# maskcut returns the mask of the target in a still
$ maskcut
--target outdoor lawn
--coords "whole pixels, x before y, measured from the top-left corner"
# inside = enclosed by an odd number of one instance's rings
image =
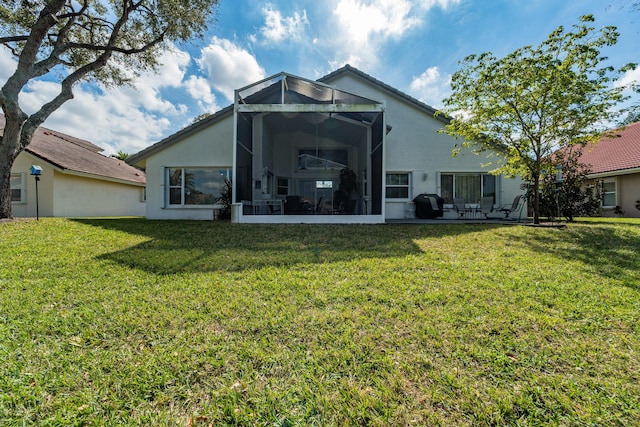
[[[0,425],[354,426],[576,425],[640,426],[640,219],[586,220],[561,229],[499,224],[477,225],[243,225],[224,222],[174,222],[121,219],[46,219],[0,223]]]

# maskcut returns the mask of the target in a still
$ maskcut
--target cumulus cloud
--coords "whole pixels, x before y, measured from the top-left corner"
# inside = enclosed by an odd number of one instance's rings
[[[17,65],[16,60],[12,56],[9,50],[3,46],[0,46],[0,83],[4,83],[14,71]]]
[[[267,43],[278,43],[284,40],[289,40],[298,41],[302,39],[306,27],[310,24],[305,10],[300,13],[296,12],[291,16],[287,17],[283,17],[282,13],[271,5],[262,9],[265,19],[265,25],[259,29]]]
[[[634,69],[628,71],[615,83],[615,87],[629,87],[633,85],[640,85],[640,65]]]
[[[108,92],[119,99],[125,99],[133,104],[137,104],[144,109],[153,112],[172,115],[182,113],[185,109],[184,105],[174,103],[164,99],[161,93],[162,90],[168,88],[173,90],[181,88],[186,73],[186,69],[191,59],[188,53],[179,50],[174,47],[163,53],[158,62],[161,64],[156,73],[146,73],[140,76],[136,81],[133,87],[124,86],[115,88]]]
[[[333,63],[349,63],[357,67],[368,68],[376,66],[379,61],[379,51],[391,40],[397,40],[403,38],[414,29],[422,25],[427,13],[434,7],[445,9],[452,5],[458,4],[461,0],[396,0],[392,1],[384,0],[339,0],[333,11],[337,24],[336,31],[331,34],[332,40],[327,42],[332,44],[335,54]]]
[[[368,44],[375,36],[388,37],[398,37],[414,26],[420,24],[420,19],[414,16],[410,16],[411,4],[408,0],[398,0],[391,2],[383,0],[372,1],[367,3],[357,0],[340,0],[334,12],[343,29],[348,33],[350,41],[359,44]]]
[[[204,77],[191,75],[185,82],[185,88],[191,97],[196,100],[201,110],[208,112],[214,112],[221,108],[216,104],[216,96],[212,93],[210,84]]]
[[[426,69],[423,73],[418,76],[413,78],[410,85],[411,95],[433,107],[439,108],[443,106],[442,100],[451,94],[450,82],[451,84],[451,75],[441,75],[439,68],[434,66]]]
[[[89,140],[105,149],[105,154],[111,154],[120,150],[130,153],[136,152],[163,137],[175,127],[175,118],[186,116],[187,109],[186,103],[192,100],[185,96],[185,103],[170,101],[163,94],[163,90],[170,89],[174,97],[179,97],[178,93],[193,94],[192,85],[189,80],[185,81],[186,70],[191,58],[186,52],[173,48],[164,52],[159,60],[160,66],[157,73],[145,73],[138,78],[133,87],[124,86],[107,89],[99,85],[85,84],[74,87],[74,98],[64,104],[48,118],[44,126],[81,138]],[[59,93],[60,83],[41,80],[35,80],[30,82],[20,96],[21,107],[28,113],[33,113]],[[204,103],[212,99],[207,98],[204,86],[200,86],[201,90],[196,98]]]
[[[233,93],[235,89],[242,87],[262,79],[265,77],[265,71],[258,63],[255,57],[245,49],[235,44],[230,40],[213,37],[209,45],[203,48],[201,53],[201,57],[196,61],[212,87],[223,95],[229,102],[233,102]]]
[[[122,90],[108,91],[79,87],[74,92],[74,99],[64,104],[47,119],[45,126],[73,136],[89,140],[105,149],[105,154],[111,154],[120,150],[130,153],[137,152],[162,136],[172,123],[168,118],[141,108],[141,104],[131,95],[122,95]],[[26,112],[33,112],[59,92],[60,88],[58,83],[42,81],[35,81],[29,84],[29,89],[21,94],[21,102]]]

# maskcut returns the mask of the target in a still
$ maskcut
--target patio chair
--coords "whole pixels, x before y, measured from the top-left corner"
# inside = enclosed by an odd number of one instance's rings
[[[502,206],[498,211],[503,212],[505,216],[504,217],[503,219],[507,219],[511,220],[515,219],[509,216],[511,212],[517,211],[522,197],[523,196],[519,195],[514,198],[514,199],[512,203],[507,205]]]
[[[466,214],[466,211],[465,202],[464,198],[454,198],[453,201],[453,207],[455,211],[459,214],[459,218],[463,218]]]
[[[481,214],[485,216],[485,218],[489,219],[488,215],[494,211],[494,197],[492,196],[483,196],[481,200]]]

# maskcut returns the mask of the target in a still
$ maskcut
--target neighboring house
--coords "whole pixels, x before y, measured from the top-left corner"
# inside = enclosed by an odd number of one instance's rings
[[[216,202],[226,177],[233,181],[233,199],[232,220],[236,222],[261,223],[302,222],[379,223],[389,219],[402,219],[413,215],[413,198],[422,193],[439,194],[450,207],[455,196],[479,207],[482,196],[493,196],[495,206],[510,203],[520,191],[520,181],[487,174],[488,168],[482,166],[496,157],[477,156],[469,152],[453,158],[452,149],[461,142],[439,132],[448,121],[442,116],[435,117],[433,108],[348,65],[315,81],[281,73],[235,91],[235,103],[130,157],[127,161],[145,170],[147,175],[147,219],[213,219],[218,206]],[[457,213],[452,211],[444,214],[455,218]]]
[[[636,201],[640,200],[640,122],[636,122],[610,134],[594,144],[589,144],[583,148],[579,161],[590,166],[589,178],[602,180],[605,192],[603,202],[603,216],[616,216],[615,210],[616,206],[620,207],[626,217],[640,217],[640,211],[636,207]]]
[[[32,141],[16,159],[12,167],[11,184],[12,212],[15,217],[35,217],[37,212],[41,216],[70,217],[122,216],[142,216],[145,212],[145,173],[121,160],[101,155],[101,148],[87,141],[52,130],[40,127],[36,130]],[[38,200],[36,202],[36,184],[35,177],[30,175],[32,165],[41,166],[42,172],[37,185]],[[4,117],[0,114],[0,134],[4,127]]]

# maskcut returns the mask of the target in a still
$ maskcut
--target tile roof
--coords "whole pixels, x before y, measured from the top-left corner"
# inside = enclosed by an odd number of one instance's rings
[[[640,168],[640,122],[636,122],[612,133],[613,136],[604,136],[596,143],[588,144],[583,150],[580,161],[591,166],[591,174],[607,173],[612,172]]]
[[[145,184],[146,177],[144,172],[128,164],[124,161],[100,154],[103,150],[98,146],[84,140],[52,130],[40,126],[35,132],[31,143],[26,147],[25,151],[63,170],[95,176],[98,179],[125,181],[137,184]],[[0,113],[0,134],[4,128],[4,116]]]

